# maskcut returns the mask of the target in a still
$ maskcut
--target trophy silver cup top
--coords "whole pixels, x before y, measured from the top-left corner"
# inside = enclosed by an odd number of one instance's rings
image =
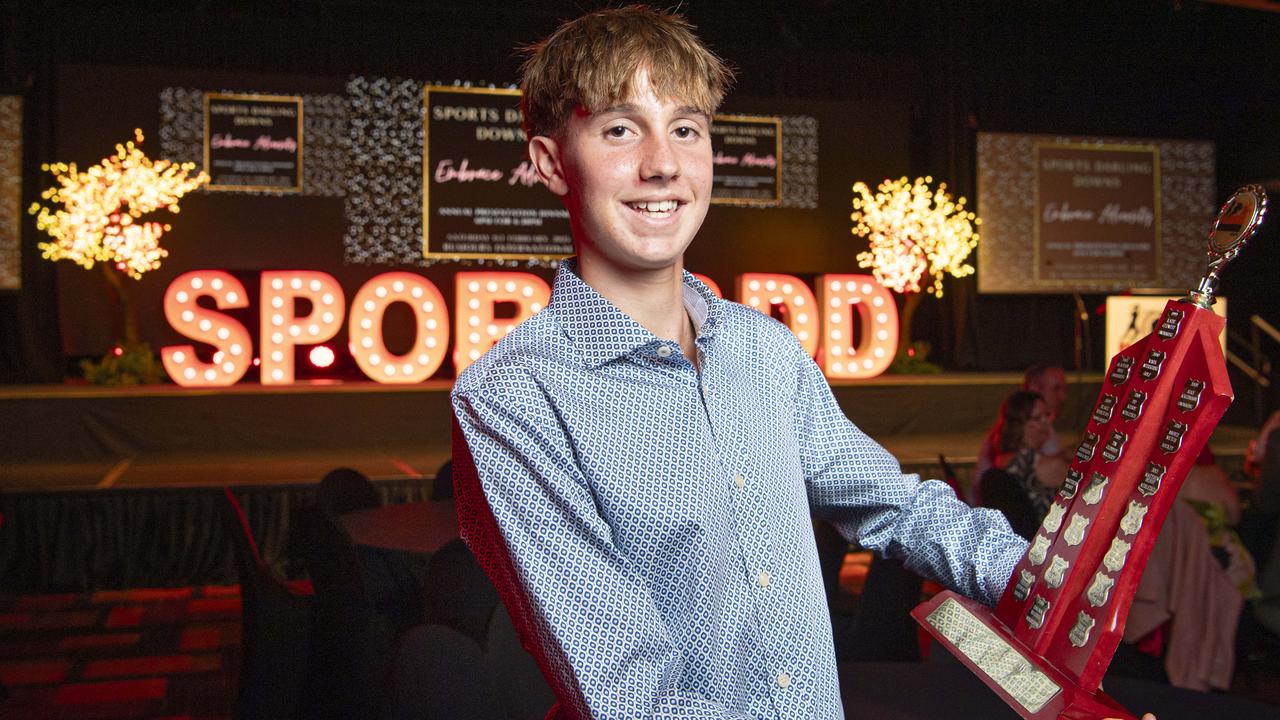
[[[1239,189],[1229,197],[1220,210],[1210,231],[1206,248],[1209,262],[1205,276],[1201,280],[1198,288],[1190,293],[1186,299],[1205,309],[1212,307],[1219,277],[1223,267],[1237,255],[1263,221],[1267,206],[1267,194],[1260,185],[1249,185]]]

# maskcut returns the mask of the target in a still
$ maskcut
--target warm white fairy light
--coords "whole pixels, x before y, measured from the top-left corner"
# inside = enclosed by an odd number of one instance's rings
[[[42,192],[42,198],[63,207],[55,209],[34,202],[29,211],[37,216],[37,227],[54,239],[38,245],[44,257],[53,261],[69,259],[86,268],[92,268],[95,263],[108,262],[135,279],[158,266],[167,253],[159,244],[160,238],[172,226],[159,222],[138,220],[143,216],[163,207],[177,214],[179,198],[208,182],[210,177],[203,172],[193,174],[195,163],[175,164],[167,160],[151,160],[141,151],[142,131],[135,130],[135,141],[116,145],[116,154],[81,172],[74,163],[43,164],[42,169],[52,174],[59,185]]]
[[[869,238],[870,249],[857,255],[859,266],[870,269],[881,284],[899,293],[920,293],[922,277],[931,276],[927,291],[939,297],[943,295],[942,280],[944,276],[963,277],[974,273],[973,266],[964,262],[976,246],[979,238],[976,228],[981,221],[965,208],[966,198],[955,200],[946,192],[946,183],[940,183],[935,192],[929,188],[932,177],[917,178],[912,182],[903,178],[881,182],[874,195],[866,184],[859,182],[853,186],[853,234]]]

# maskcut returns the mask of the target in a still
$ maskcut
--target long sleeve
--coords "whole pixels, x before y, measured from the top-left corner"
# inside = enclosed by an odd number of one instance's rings
[[[993,605],[1002,593],[1018,559],[1025,552],[1026,542],[1012,532],[1005,518],[998,511],[971,508],[957,498],[948,486],[936,480],[920,482],[918,476],[903,473],[897,460],[845,418],[818,366],[802,352],[796,359],[797,390],[794,405],[794,424],[808,493],[814,512],[832,521],[847,538],[891,558],[903,558],[908,568],[977,600]]]
[[[600,513],[591,487],[581,471],[572,445],[551,404],[537,401],[541,396],[533,379],[506,375],[503,382],[468,392],[455,391],[454,406],[461,437],[455,437],[455,480],[463,536],[503,596],[526,646],[533,652],[556,693],[564,716],[587,718],[746,718],[696,693],[680,690],[684,662],[642,578],[615,541],[613,530]]]

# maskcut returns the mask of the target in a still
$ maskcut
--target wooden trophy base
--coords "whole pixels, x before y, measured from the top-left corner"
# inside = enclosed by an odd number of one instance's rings
[[[950,591],[944,591],[912,610],[912,615],[944,646],[1026,720],[1102,720],[1108,718],[1136,720],[1135,716],[1113,699],[1100,691],[1091,692],[1077,686],[1073,680],[1021,644],[995,616],[992,609]]]

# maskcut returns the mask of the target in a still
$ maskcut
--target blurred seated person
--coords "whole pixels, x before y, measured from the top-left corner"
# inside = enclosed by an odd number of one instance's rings
[[[1064,479],[1068,464],[1059,455],[1041,452],[1052,429],[1048,405],[1038,393],[1020,389],[1009,395],[1002,404],[1000,416],[985,442],[993,466],[978,477],[977,487],[982,506],[1000,510],[1005,514],[1015,532],[1030,540],[1052,502],[1056,488]]]
[[[1053,423],[1059,414],[1067,396],[1067,388],[1065,372],[1061,366],[1037,363],[1029,367],[1025,373],[1021,389],[1039,395],[1044,402],[1048,416],[1047,430],[1044,441],[1037,449],[1041,455],[1062,458],[1065,462],[1065,455],[1060,447]],[[989,441],[984,441],[978,453],[973,474],[973,484],[970,490],[970,500],[972,505],[982,505],[979,488],[981,479],[986,471],[994,466],[993,447]]]
[[[1276,411],[1265,423],[1257,439],[1250,444],[1249,458],[1256,471],[1257,482],[1248,513],[1253,524],[1257,550],[1256,555],[1260,569],[1257,580],[1260,597],[1253,605],[1254,616],[1263,627],[1274,635],[1280,636],[1280,411]]]
[[[1275,411],[1263,426],[1256,439],[1250,441],[1245,452],[1244,472],[1253,486],[1238,526],[1243,541],[1261,568],[1267,564],[1277,538],[1277,530],[1280,525],[1280,411]]]

